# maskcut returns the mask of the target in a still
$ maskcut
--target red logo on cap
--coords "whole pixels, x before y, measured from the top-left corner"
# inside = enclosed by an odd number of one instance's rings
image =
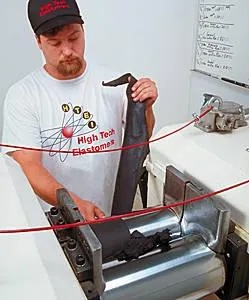
[[[66,9],[70,8],[66,0],[54,0],[40,7],[40,17],[41,17],[59,9]]]

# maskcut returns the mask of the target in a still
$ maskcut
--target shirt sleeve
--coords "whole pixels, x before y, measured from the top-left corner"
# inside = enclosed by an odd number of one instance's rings
[[[3,115],[3,126],[2,143],[1,152],[6,153],[16,151],[21,149],[19,148],[15,148],[9,146],[36,148],[41,148],[40,128],[39,123],[39,119],[36,112],[34,108],[36,106],[32,102],[32,97],[27,93],[23,87],[17,86],[12,86],[9,90],[5,98],[4,104]],[[7,148],[6,145],[9,145]]]

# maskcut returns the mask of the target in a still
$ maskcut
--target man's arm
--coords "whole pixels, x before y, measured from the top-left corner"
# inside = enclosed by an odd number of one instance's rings
[[[152,107],[158,96],[158,93],[157,88],[155,82],[150,79],[146,78],[142,78],[137,81],[134,85],[132,89],[133,93],[132,96],[134,101],[139,101],[141,102],[146,101],[146,116],[147,128],[149,136],[150,137],[151,137],[155,123],[155,118],[154,114],[153,109]]]
[[[64,187],[55,180],[55,179],[43,166],[41,162],[41,153],[36,151],[27,151],[21,150],[10,153],[10,155],[20,164],[34,191],[38,196],[48,203],[53,206],[57,205],[56,190]],[[104,217],[104,213],[97,207],[87,200],[83,200],[76,196],[74,193],[70,192],[71,196],[78,207],[81,213],[87,221],[93,220],[97,217],[98,218]]]

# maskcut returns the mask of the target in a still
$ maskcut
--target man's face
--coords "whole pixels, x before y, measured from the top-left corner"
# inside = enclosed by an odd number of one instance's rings
[[[84,55],[85,47],[84,30],[80,24],[71,24],[65,26],[62,31],[59,31],[55,36],[51,37],[47,37],[43,35],[37,38],[38,44],[44,55],[46,62],[45,69],[53,76],[58,79],[70,79],[75,78],[83,72],[85,68],[85,64]]]

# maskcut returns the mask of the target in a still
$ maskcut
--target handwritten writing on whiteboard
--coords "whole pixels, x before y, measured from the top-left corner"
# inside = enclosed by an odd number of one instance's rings
[[[236,33],[235,30],[234,16],[236,8],[236,5],[230,1],[214,1],[200,0],[199,16],[197,32],[196,64],[196,68],[211,74],[220,74],[225,75],[233,70],[234,48],[234,37]]]

